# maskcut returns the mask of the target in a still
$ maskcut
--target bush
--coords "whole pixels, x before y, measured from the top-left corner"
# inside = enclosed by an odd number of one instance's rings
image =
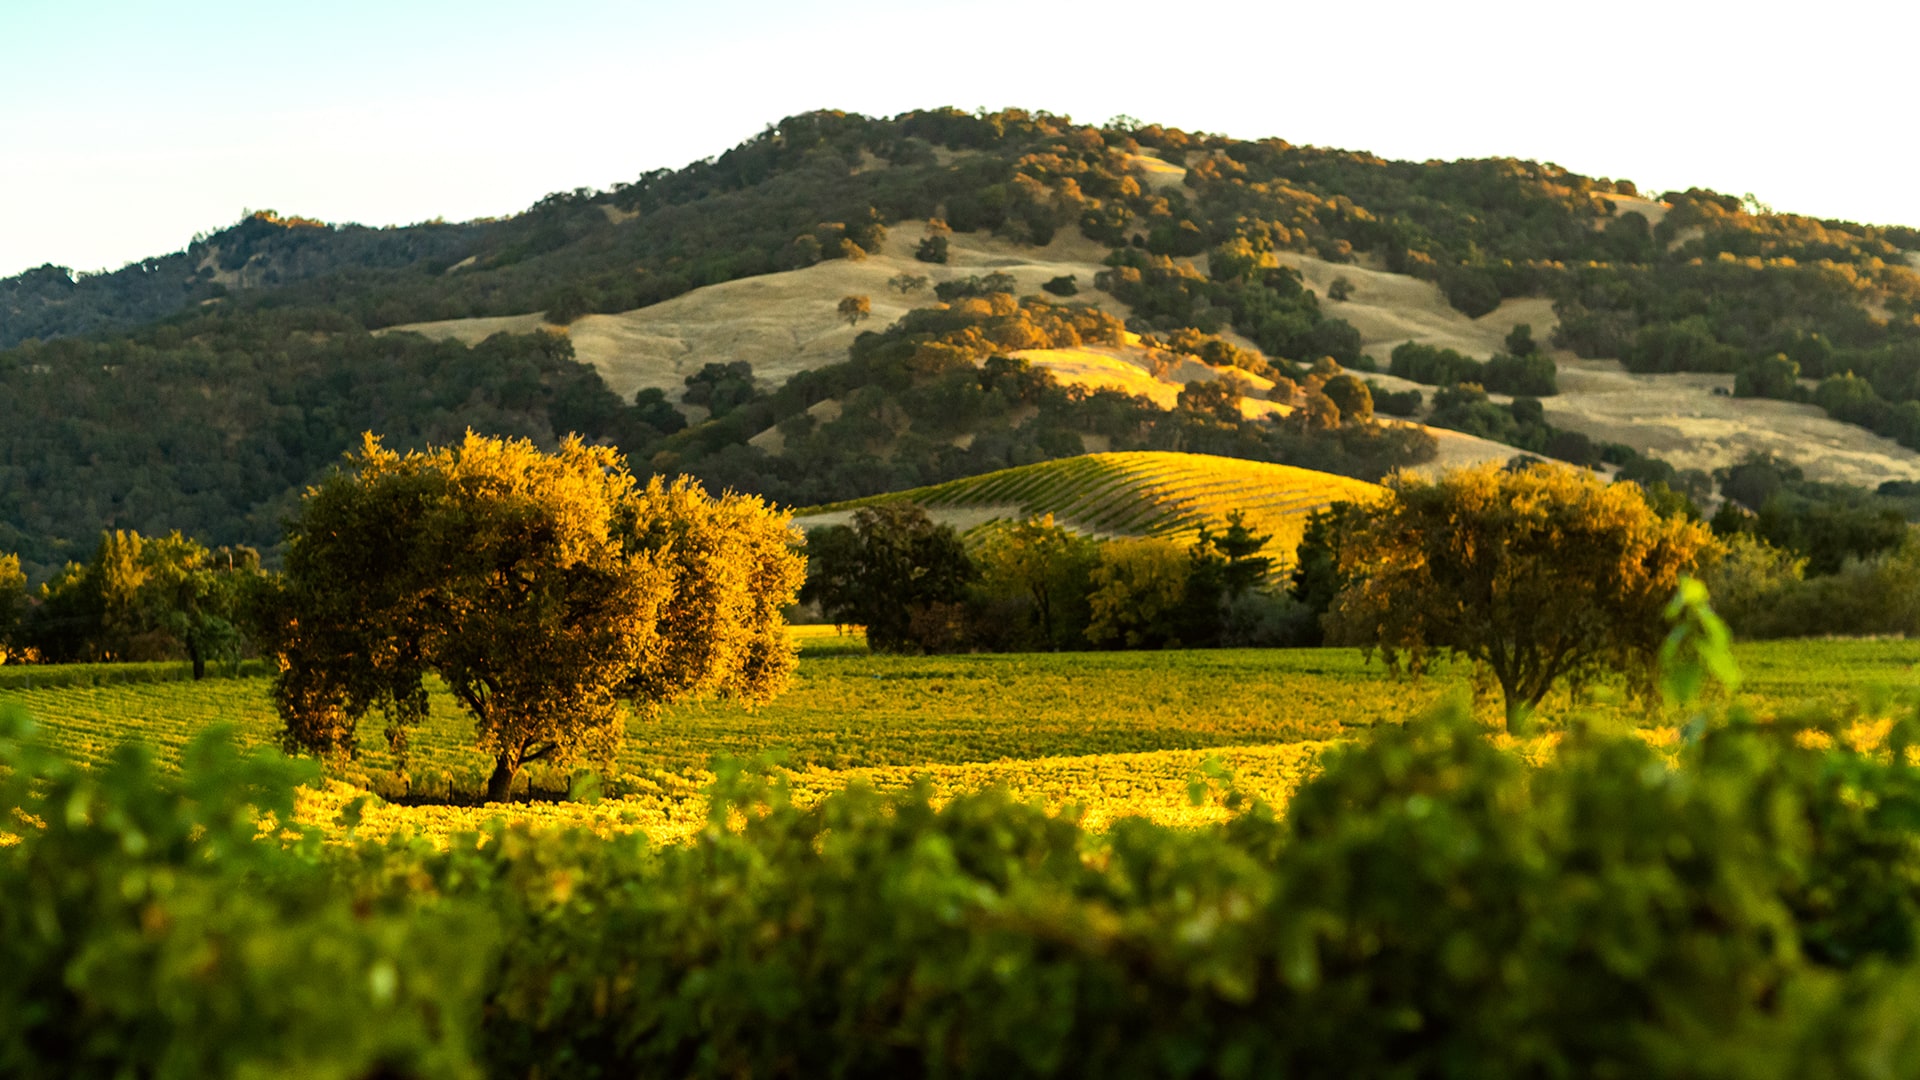
[[[1482,365],[1469,357],[1450,349],[1440,348],[1407,341],[1392,351],[1388,373],[1400,378],[1432,385],[1446,386],[1458,383],[1479,383],[1482,376]]]
[[[1078,294],[1077,275],[1068,274],[1055,277],[1043,283],[1042,287],[1046,292],[1066,298]]]
[[[1557,367],[1552,359],[1537,352],[1527,356],[1497,355],[1481,366],[1481,383],[1487,391],[1514,396],[1544,397],[1557,394]]]
[[[203,739],[175,777],[132,753],[94,775],[59,765],[0,718],[0,938],[0,1067],[8,1075],[312,1076],[742,1075],[1145,1076],[1906,1076],[1920,1073],[1920,1023],[1906,1006],[1920,990],[1920,780],[1902,752],[1920,734],[1903,718],[1884,742],[1855,747],[1840,716],[1762,725],[1736,711],[1672,747],[1575,723],[1548,747],[1500,745],[1461,709],[1385,724],[1327,754],[1281,812],[1238,793],[1229,777],[1196,777],[1194,792],[1232,810],[1226,825],[1182,830],[1124,818],[1103,835],[992,790],[935,801],[928,786],[883,795],[861,786],[800,807],[777,781],[723,765],[706,828],[683,846],[495,825],[443,847],[405,839],[320,853],[312,838],[261,836],[256,808],[289,815],[302,768]]]
[[[1367,385],[1375,408],[1379,412],[1398,417],[1411,417],[1417,414],[1422,404],[1422,394],[1419,390],[1391,391],[1386,390],[1376,383],[1369,381]]]
[[[1798,387],[1797,380],[1800,374],[1800,366],[1783,354],[1777,353],[1771,357],[1752,361],[1741,366],[1736,373],[1734,397],[1759,397],[1792,400]]]
[[[1366,423],[1372,420],[1375,407],[1373,396],[1367,384],[1351,374],[1339,374],[1331,377],[1321,386],[1321,391],[1337,408],[1344,423]]]
[[[918,261],[937,264],[946,264],[949,258],[949,239],[943,235],[934,235],[923,238],[918,244],[915,251],[915,257]]]

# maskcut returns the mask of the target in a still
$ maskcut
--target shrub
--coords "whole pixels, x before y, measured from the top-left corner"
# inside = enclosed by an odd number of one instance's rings
[[[1417,414],[1422,404],[1422,393],[1418,390],[1392,391],[1386,390],[1376,383],[1369,381],[1367,384],[1373,404],[1378,412],[1399,417],[1411,417]]]
[[[1446,386],[1459,383],[1479,383],[1483,365],[1469,357],[1450,349],[1439,348],[1407,341],[1391,352],[1389,373],[1397,377],[1433,385]]]
[[[934,235],[923,238],[918,244],[915,251],[915,257],[918,261],[937,264],[946,264],[949,258],[949,239],[944,235]]]
[[[1481,366],[1480,377],[1481,383],[1487,391],[1514,396],[1544,397],[1557,394],[1557,367],[1552,359],[1537,352],[1526,356],[1498,354]]]

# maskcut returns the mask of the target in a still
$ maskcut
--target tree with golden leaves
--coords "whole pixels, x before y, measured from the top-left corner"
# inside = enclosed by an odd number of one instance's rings
[[[570,439],[551,455],[526,442],[469,435],[459,446],[397,454],[370,435],[344,468],[307,492],[289,531],[284,578],[263,601],[263,636],[280,669],[273,691],[289,744],[331,756],[355,752],[357,722],[371,710],[382,714],[395,752],[404,753],[408,730],[427,715],[426,675],[435,672],[475,720],[478,745],[496,760],[486,797],[504,800],[521,768],[534,762],[610,761],[624,731],[623,697],[644,711],[689,694],[715,693],[764,702],[786,686],[796,661],[780,615],[803,579],[803,559],[792,550],[788,518],[755,499],[730,494],[715,500],[690,481],[637,483],[616,451]]]
[[[837,305],[838,314],[852,326],[869,317],[871,313],[870,297],[863,295],[849,295],[842,298]]]
[[[1666,629],[1662,612],[1682,577],[1718,552],[1711,533],[1697,522],[1659,516],[1632,484],[1605,485],[1584,471],[1539,464],[1512,472],[1490,465],[1447,473],[1435,481],[1407,475],[1390,481],[1384,501],[1347,516],[1348,530],[1336,540],[1338,573],[1346,583],[1325,619],[1330,641],[1379,650],[1390,666],[1418,672],[1436,651],[1470,659],[1502,689],[1508,730],[1517,731],[1555,684],[1577,685],[1608,671],[1646,675]]]

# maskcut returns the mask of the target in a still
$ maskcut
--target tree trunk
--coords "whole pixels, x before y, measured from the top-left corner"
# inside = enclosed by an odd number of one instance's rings
[[[1506,730],[1509,735],[1520,736],[1526,733],[1529,728],[1533,707],[1520,692],[1510,689],[1503,689],[1506,717]]]
[[[195,682],[205,679],[206,663],[205,657],[200,649],[190,642],[188,647],[192,668],[192,677]]]
[[[488,781],[486,796],[488,802],[508,802],[512,784],[518,769],[505,754],[496,758],[496,766]]]

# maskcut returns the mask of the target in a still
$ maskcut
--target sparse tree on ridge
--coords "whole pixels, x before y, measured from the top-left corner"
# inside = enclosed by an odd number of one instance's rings
[[[842,298],[839,302],[837,308],[839,315],[847,321],[849,325],[853,326],[870,317],[871,311],[870,297],[863,295],[850,295]]]
[[[788,520],[753,497],[711,498],[689,481],[637,483],[616,451],[570,439],[551,455],[526,442],[469,435],[460,446],[399,454],[370,437],[342,470],[309,491],[289,529],[285,576],[262,603],[263,637],[281,669],[273,693],[290,743],[318,753],[353,754],[357,722],[371,710],[381,713],[396,751],[427,712],[426,675],[435,672],[474,718],[478,744],[496,760],[486,797],[504,799],[522,767],[535,762],[610,761],[624,730],[623,696],[645,710],[689,693],[714,692],[762,702],[786,686],[795,662],[780,614],[800,583],[803,560],[789,548]]]
[[[1557,683],[1576,685],[1611,670],[1645,675],[1666,630],[1663,612],[1681,577],[1718,551],[1710,532],[1697,522],[1662,517],[1649,507],[1633,484],[1604,485],[1589,474],[1557,466],[1535,465],[1510,472],[1491,466],[1452,472],[1432,481],[1403,474],[1388,482],[1389,496],[1378,506],[1343,513],[1347,530],[1336,539],[1336,576],[1344,585],[1326,619],[1329,640],[1379,651],[1390,666],[1420,671],[1437,652],[1472,660],[1502,689],[1508,730],[1520,731],[1539,702]]]

